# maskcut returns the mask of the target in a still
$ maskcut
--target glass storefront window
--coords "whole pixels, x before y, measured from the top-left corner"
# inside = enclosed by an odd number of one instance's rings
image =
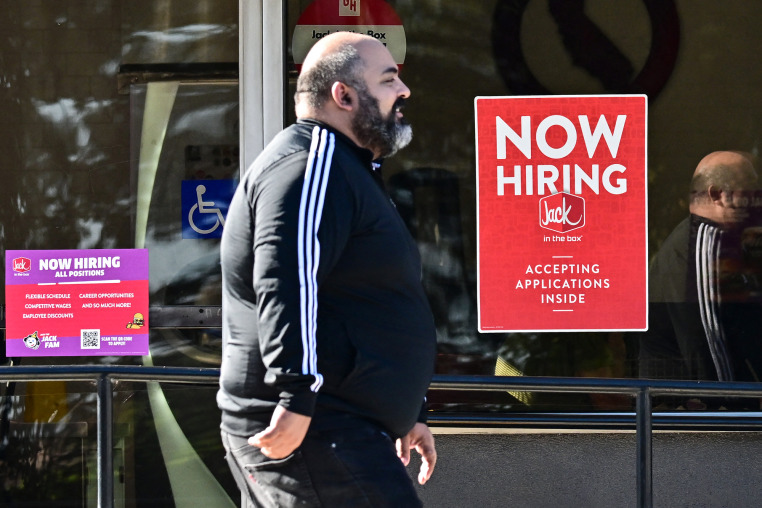
[[[235,182],[239,171],[238,72],[239,3],[233,0],[180,3],[169,0],[80,0],[19,2],[0,0],[0,145],[4,157],[0,170],[0,254],[10,250],[53,249],[148,248],[150,260],[150,304],[155,308],[219,307],[218,239],[188,238],[183,233],[182,182],[216,181]],[[219,417],[214,398],[217,387],[117,382],[114,387],[114,506],[234,506],[239,494],[224,462],[218,431]],[[90,382],[3,382],[0,386],[0,506],[97,506],[95,386]],[[184,329],[198,324],[199,318],[180,313],[175,327],[152,328],[150,357],[112,357],[4,358],[3,365],[102,363],[211,366],[219,365],[219,329]],[[4,291],[0,303],[4,311]]]
[[[237,183],[239,171],[238,124],[238,82],[213,81],[186,83],[167,81],[130,86],[132,134],[142,142],[134,142],[132,159],[138,197],[135,208],[135,246],[148,248],[150,255],[150,299],[153,310],[187,305],[219,308],[221,304],[221,283],[219,257],[219,239],[223,226],[216,214],[209,214],[215,222],[203,223],[205,219],[194,204],[198,199],[197,191],[202,191],[201,199],[208,202],[213,189],[231,197]],[[221,346],[220,329],[184,329],[158,327],[151,330],[150,348],[153,361],[161,364],[219,366]],[[141,148],[160,136],[161,154]]]
[[[394,9],[406,41],[402,77],[413,93],[405,112],[416,130],[413,144],[383,165],[388,189],[423,253],[425,286],[436,317],[439,349],[436,371],[440,374],[758,380],[762,372],[762,347],[758,346],[761,243],[759,181],[722,180],[712,189],[692,177],[703,156],[719,150],[740,151],[757,172],[762,126],[758,118],[762,74],[755,62],[762,6],[743,0],[586,0],[388,0],[374,0]],[[150,287],[152,311],[162,313],[185,308],[202,314],[220,310],[218,239],[188,237],[182,226],[192,214],[183,201],[183,181],[200,197],[209,181],[234,183],[240,169],[238,60],[240,3],[232,0],[181,3],[168,0],[0,0],[0,153],[4,155],[0,191],[0,253],[10,249],[83,249],[147,247],[151,257]],[[483,333],[477,332],[474,96],[614,94],[645,93],[649,100],[648,153],[648,230],[652,296],[649,332]],[[220,455],[214,388],[120,383],[115,387],[116,495],[119,506],[194,506],[174,483],[176,460],[190,460],[194,471],[217,489],[211,497],[226,506],[238,495]],[[93,506],[94,393],[86,382],[3,383],[0,413],[0,476],[8,502],[45,500],[51,506]],[[171,325],[152,328],[150,357],[21,359],[24,364],[101,362],[182,366],[218,366],[220,357],[220,329],[181,311]],[[628,397],[526,393],[434,392],[429,400],[434,411],[607,411],[632,409]],[[738,227],[711,224],[720,239],[709,271],[716,283],[714,295],[698,305],[694,234],[704,222],[695,219],[710,203],[744,211]],[[284,1],[285,123],[293,121],[292,99],[297,72],[290,46],[299,18],[314,0]],[[757,401],[664,399],[654,405],[666,409],[759,409]],[[176,456],[167,451],[167,435],[187,439]],[[267,32],[277,18],[247,29]],[[258,7],[270,15],[279,10],[269,3]],[[626,225],[611,225],[626,235]]]
[[[655,377],[642,369],[640,346],[646,334],[630,332],[478,333],[476,321],[476,242],[474,97],[530,95],[647,94],[649,107],[648,144],[648,219],[649,257],[653,259],[673,230],[689,215],[690,186],[695,167],[706,154],[719,150],[747,151],[756,162],[762,131],[756,114],[761,80],[753,49],[760,36],[756,28],[762,9],[747,2],[663,1],[586,2],[509,0],[486,2],[389,0],[403,25],[406,44],[402,78],[413,92],[405,110],[415,132],[412,144],[383,164],[387,183],[400,211],[417,240],[424,260],[424,280],[438,324],[439,353],[437,371],[444,374],[519,375],[590,377]],[[731,352],[742,363],[757,363],[762,350],[751,337],[758,335],[757,232],[759,202],[752,192],[744,239],[726,233],[723,280],[735,281],[735,289],[722,287],[724,318],[734,311],[734,327],[723,327]],[[617,410],[631,407],[628,398],[529,394],[495,395],[479,400],[472,394],[448,394],[444,398],[434,393],[435,407],[496,410]],[[313,2],[293,0],[288,2],[286,39],[289,47],[301,16]],[[695,306],[696,346],[704,349],[709,362],[707,379],[717,379],[699,311]],[[289,122],[293,120],[291,104],[297,72],[291,53],[286,66],[289,87],[285,94]],[[749,369],[736,368],[735,380],[758,381]],[[665,318],[651,302],[651,325],[664,324]],[[683,380],[694,377],[680,370],[659,376]],[[725,306],[729,298],[742,299],[741,310]],[[672,270],[672,283],[685,284],[684,276]],[[611,225],[620,231],[626,243],[626,225]],[[686,407],[680,400],[664,407]]]
[[[438,325],[438,374],[760,380],[762,349],[757,345],[760,285],[759,181],[718,183],[713,190],[692,177],[703,156],[719,150],[739,151],[756,168],[762,129],[757,113],[762,72],[755,63],[762,7],[744,0],[589,0],[583,3],[564,0],[388,0],[400,20],[406,43],[402,77],[413,93],[405,112],[416,130],[413,144],[383,165],[388,188],[418,244],[424,260],[424,281]],[[187,307],[200,312],[219,309],[218,240],[185,237],[182,182],[234,181],[239,170],[239,2],[210,0],[181,5],[170,0],[80,0],[23,2],[0,0],[0,82],[1,130],[0,249],[80,249],[148,247],[151,257],[151,305],[158,311]],[[690,288],[691,295],[652,294],[650,332],[484,333],[477,332],[474,96],[613,94],[640,93],[648,95],[648,231],[652,289]],[[45,382],[3,385],[2,432],[30,450],[46,448],[39,464],[61,463],[79,479],[69,485],[63,475],[55,480],[76,504],[93,498],[82,484],[92,452],[93,391],[76,383]],[[209,458],[218,452],[213,390],[163,385],[160,390],[124,383],[117,388],[116,437],[124,445],[125,499],[141,498],[135,475],[139,450],[162,441],[156,414],[171,414],[214,479],[234,497],[229,475]],[[180,314],[177,325],[151,329],[151,357],[23,360],[27,364],[96,362],[215,367],[219,362],[219,329]],[[630,410],[631,400],[621,397],[510,392],[484,394],[432,393],[432,409],[443,411]],[[710,203],[746,210],[738,228],[713,224],[721,240],[710,272],[717,284],[704,312],[694,299],[695,245],[688,217]],[[313,0],[285,1],[285,123],[293,121],[292,97],[297,73],[290,46],[298,20]],[[150,476],[161,479],[153,494],[163,507],[173,496],[168,467],[157,463]],[[660,400],[657,407],[698,409],[730,407],[727,401]],[[10,488],[34,485],[35,477],[7,469],[10,462],[0,463]],[[683,265],[673,268],[666,249],[673,249]],[[741,401],[733,407],[756,409],[751,401]],[[625,235],[627,225],[611,225]],[[142,150],[153,140],[157,150]],[[47,443],[60,436],[60,446]]]
[[[207,415],[216,413],[216,386],[201,386],[127,382],[116,382],[114,388],[113,442],[114,474],[114,507],[139,506],[197,506],[234,507],[238,492],[225,463],[217,425],[211,425]],[[95,507],[98,499],[95,384],[83,382],[51,382],[11,383],[6,386],[0,411],[0,474],[2,489],[0,501],[5,506]]]

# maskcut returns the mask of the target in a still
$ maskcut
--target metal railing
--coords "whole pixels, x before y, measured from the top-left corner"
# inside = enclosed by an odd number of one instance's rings
[[[652,398],[657,396],[722,397],[762,397],[762,385],[755,383],[734,383],[624,379],[520,377],[447,376],[437,375],[432,381],[430,390],[487,391],[521,391],[567,393],[625,394],[635,398],[635,414],[627,413],[600,415],[595,414],[531,413],[514,414],[510,413],[463,416],[433,413],[429,418],[431,426],[444,425],[480,426],[523,425],[554,427],[635,428],[637,452],[636,456],[637,502],[639,507],[648,508],[652,507],[652,433],[654,424],[709,428],[730,428],[762,430],[762,418],[758,415],[727,415],[709,413],[705,416],[685,416],[678,414],[664,413],[655,418],[652,412]],[[164,382],[200,384],[217,384],[220,369],[128,366],[96,366],[0,366],[0,382],[60,381],[91,381],[96,383],[97,405],[97,458],[98,508],[113,507],[113,386],[113,381]]]

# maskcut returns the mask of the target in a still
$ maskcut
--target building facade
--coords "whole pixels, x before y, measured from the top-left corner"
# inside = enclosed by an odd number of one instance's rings
[[[716,151],[741,151],[755,165],[762,141],[762,67],[757,63],[762,5],[744,0],[421,0],[199,0],[0,0],[0,145],[5,162],[0,165],[0,254],[10,250],[147,249],[149,254],[150,355],[141,356],[67,357],[3,357],[4,365],[103,364],[217,368],[221,359],[219,237],[202,231],[190,234],[183,182],[216,180],[234,182],[272,136],[294,119],[292,98],[301,57],[323,27],[369,29],[392,49],[412,94],[405,111],[415,131],[413,143],[383,165],[388,188],[418,243],[424,262],[424,282],[438,324],[437,374],[473,376],[514,375],[563,377],[697,379],[690,369],[674,368],[676,352],[644,369],[641,347],[648,333],[634,330],[481,333],[478,324],[477,194],[474,97],[493,96],[600,95],[647,95],[648,259],[656,259],[671,233],[689,214],[693,173],[703,156]],[[116,506],[234,506],[238,495],[222,456],[214,388],[162,383],[118,382],[114,390],[115,498]],[[91,385],[74,381],[4,383],[0,413],[0,505],[95,506],[94,423],[96,410]],[[437,391],[430,396],[432,415],[632,413],[632,399],[617,395]],[[757,187],[746,194],[748,215],[738,252],[721,259],[732,289],[722,297],[755,309],[760,295]],[[654,402],[667,411],[735,409],[748,416],[760,410],[758,403],[668,398]],[[750,365],[762,357],[756,309],[734,320]],[[463,441],[442,439],[452,456],[483,445],[494,469],[514,462],[484,440],[473,444],[467,426],[459,431]],[[618,435],[604,432],[591,448],[620,450]],[[732,433],[717,449],[745,448]],[[627,224],[611,224],[614,233],[627,243]],[[536,443],[522,434],[518,441],[530,455]],[[650,319],[667,319],[653,300]],[[589,444],[563,442],[575,453]],[[500,435],[498,450],[510,447],[510,439]],[[487,496],[497,507],[503,504],[496,492]],[[758,381],[753,374],[729,380]]]

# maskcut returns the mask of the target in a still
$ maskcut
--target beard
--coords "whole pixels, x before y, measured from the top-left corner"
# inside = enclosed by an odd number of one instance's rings
[[[404,105],[405,99],[401,97],[397,100],[388,115],[384,117],[381,113],[378,100],[365,89],[358,89],[359,105],[358,111],[352,121],[353,132],[362,146],[378,153],[380,158],[389,157],[409,144],[412,139],[412,128],[404,118],[398,121],[395,112],[397,108]]]

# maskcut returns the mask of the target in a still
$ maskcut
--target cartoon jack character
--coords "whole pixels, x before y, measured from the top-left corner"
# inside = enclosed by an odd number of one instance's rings
[[[136,313],[133,318],[133,321],[127,324],[125,328],[132,329],[137,329],[141,328],[144,324],[144,317],[142,313]]]
[[[38,337],[38,332],[36,331],[31,334],[27,336],[23,339],[26,346],[31,349],[36,350],[40,347],[40,341]]]

